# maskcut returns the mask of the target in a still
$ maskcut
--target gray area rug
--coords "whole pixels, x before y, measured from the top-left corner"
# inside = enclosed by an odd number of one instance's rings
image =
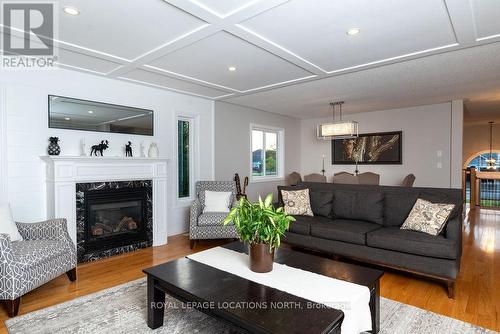
[[[67,302],[7,320],[6,325],[10,333],[18,334],[23,333],[35,334],[40,333],[135,333],[240,333],[237,329],[229,324],[208,316],[194,309],[183,308],[180,302],[168,296],[166,302],[167,311],[163,327],[153,331],[146,326],[146,279],[141,279],[108,289]],[[424,333],[451,333],[455,334],[468,333],[496,333],[491,331],[457,320],[384,298],[381,298],[381,329],[379,333],[404,334],[411,333],[415,334]]]

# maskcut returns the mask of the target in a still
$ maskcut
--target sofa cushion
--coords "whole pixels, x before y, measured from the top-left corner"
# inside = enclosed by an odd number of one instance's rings
[[[314,215],[326,217],[330,218],[332,217],[333,199],[333,192],[321,191],[311,191],[310,194],[310,202],[312,210]]]
[[[56,258],[69,252],[67,243],[59,240],[27,240],[25,241],[17,241],[11,243],[13,259],[23,268],[29,268]]]
[[[228,212],[207,212],[202,214],[198,217],[197,224],[199,226],[212,226],[223,225],[223,220],[228,216]]]
[[[293,216],[296,220],[290,223],[289,231],[293,233],[305,235],[310,235],[311,226],[320,223],[330,222],[330,219],[324,217],[318,216]]]
[[[319,222],[311,225],[311,235],[320,238],[364,245],[366,244],[366,233],[381,228],[380,224],[371,223],[363,221],[340,219],[336,219],[328,222]]]
[[[376,191],[368,191],[366,192],[356,191],[336,190],[334,193],[333,212],[335,218],[343,219],[362,220],[383,225],[384,203],[384,194]]]
[[[439,258],[450,259],[456,259],[457,255],[457,243],[453,240],[447,239],[441,236],[432,236],[424,233],[407,230],[402,230],[396,227],[382,227],[384,228],[367,233],[367,246],[403,252],[407,253]]]
[[[399,193],[386,193],[384,197],[384,226],[401,226],[408,216],[416,201],[418,197],[418,194],[413,192],[403,192]]]

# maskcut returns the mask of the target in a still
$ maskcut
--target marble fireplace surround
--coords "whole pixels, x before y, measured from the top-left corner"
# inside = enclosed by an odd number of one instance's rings
[[[152,216],[153,224],[153,246],[163,245],[167,243],[167,223],[168,219],[167,206],[167,167],[168,159],[159,158],[109,157],[52,156],[42,156],[41,159],[46,163],[47,213],[48,218],[66,218],[68,222],[68,231],[74,243],[77,244],[76,198],[76,183],[108,182],[113,181],[128,181],[151,180],[153,197],[152,204],[153,212]]]

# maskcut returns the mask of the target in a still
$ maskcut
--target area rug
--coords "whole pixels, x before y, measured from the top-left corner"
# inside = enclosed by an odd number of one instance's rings
[[[169,296],[166,301],[167,310],[163,327],[153,331],[146,326],[146,279],[140,279],[112,288],[108,289],[67,302],[7,320],[6,323],[9,333],[18,334],[25,333],[29,334],[46,333],[77,333],[81,334],[110,333],[211,333],[240,333],[238,329],[227,323],[208,316],[194,309],[186,308],[180,302]],[[451,333],[455,334],[470,333],[496,333],[467,323],[384,298],[381,298],[381,329],[379,333],[390,334],[404,334],[408,333],[419,334]]]

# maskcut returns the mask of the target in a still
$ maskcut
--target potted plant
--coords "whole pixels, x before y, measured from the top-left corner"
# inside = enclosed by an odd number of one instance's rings
[[[237,206],[231,209],[229,214],[224,221],[224,226],[233,222],[241,240],[250,244],[250,269],[255,272],[263,273],[271,271],[273,266],[274,250],[280,246],[281,242],[281,238],[289,227],[290,222],[295,221],[295,218],[285,213],[282,207],[276,209],[272,203],[273,196],[269,193],[263,202],[259,195],[259,201],[256,203],[252,203],[243,196],[239,201]]]

